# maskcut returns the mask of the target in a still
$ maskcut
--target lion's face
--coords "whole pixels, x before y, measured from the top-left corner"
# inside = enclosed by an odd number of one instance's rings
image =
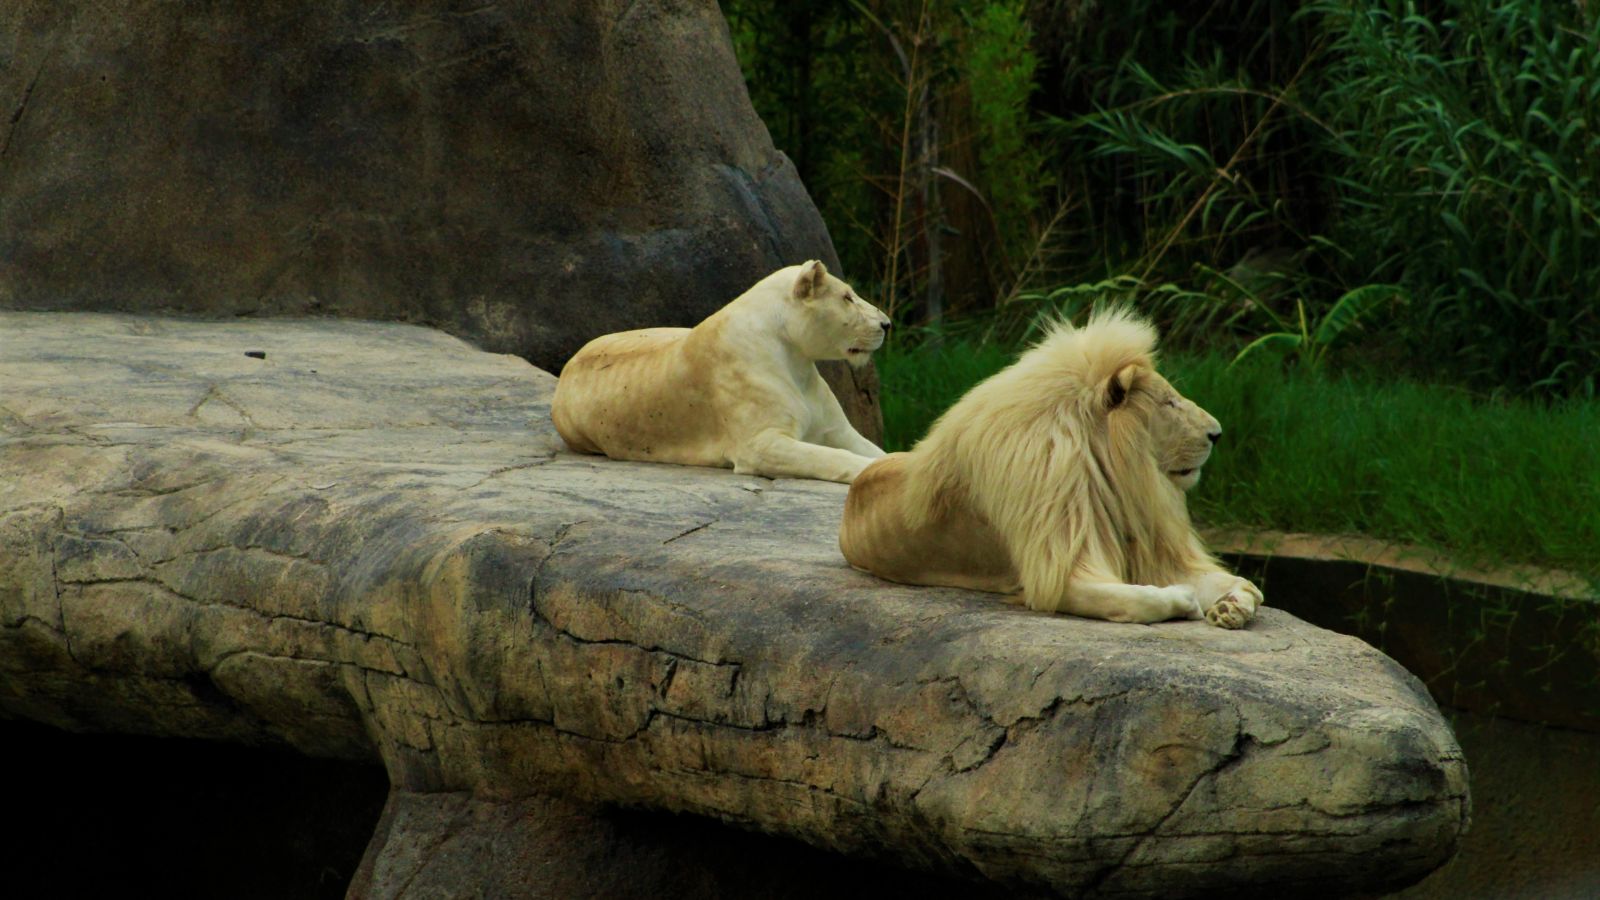
[[[1148,409],[1148,426],[1158,466],[1178,488],[1187,491],[1200,481],[1200,469],[1207,460],[1222,430],[1219,422],[1203,409],[1183,396],[1159,374],[1147,369],[1141,375],[1137,389],[1144,396],[1142,404]]]
[[[811,262],[800,267],[791,294],[791,337],[811,359],[844,359],[856,366],[864,365],[870,358],[871,353],[883,344],[890,324],[887,316],[860,296],[847,284],[829,274],[821,262]]]

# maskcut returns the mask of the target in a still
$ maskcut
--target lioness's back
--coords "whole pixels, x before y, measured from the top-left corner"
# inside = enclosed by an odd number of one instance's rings
[[[601,453],[616,458],[712,465],[724,464],[714,440],[695,439],[689,435],[716,435],[715,418],[701,380],[681,352],[690,328],[650,328],[606,335],[589,342],[563,367],[552,404],[552,419],[563,440],[577,452]]]

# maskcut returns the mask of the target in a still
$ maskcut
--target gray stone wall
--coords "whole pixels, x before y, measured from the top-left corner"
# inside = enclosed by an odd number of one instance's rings
[[[318,315],[411,321],[440,327],[492,351],[514,353],[553,373],[589,338],[611,331],[655,325],[692,325],[775,268],[816,257],[839,269],[828,233],[790,161],[775,148],[751,104],[715,0],[559,1],[486,3],[273,0],[227,4],[63,0],[0,6],[0,307],[240,315]],[[853,375],[841,364],[825,372],[865,434],[879,434],[873,374]]]

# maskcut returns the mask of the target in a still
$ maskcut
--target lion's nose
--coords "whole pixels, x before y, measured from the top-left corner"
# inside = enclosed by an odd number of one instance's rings
[[[880,323],[882,330],[886,333],[890,331],[891,327],[891,322],[886,319]]]
[[[1207,436],[1210,442],[1214,445],[1219,441],[1222,434],[1220,428],[1219,430],[1208,432]]]

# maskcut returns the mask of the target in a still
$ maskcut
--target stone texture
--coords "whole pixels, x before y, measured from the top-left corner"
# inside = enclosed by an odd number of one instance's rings
[[[554,371],[589,338],[611,331],[658,325],[692,325],[776,268],[816,257],[839,269],[827,231],[788,158],[776,150],[749,101],[721,13],[713,0],[551,0],[489,3],[274,0],[239,4],[61,1],[0,6],[0,306],[29,309],[106,309],[212,315],[328,315],[423,322]],[[876,441],[881,434],[874,376],[839,363],[823,367],[860,431]]]
[[[548,796],[532,796],[510,800],[484,800],[465,793],[421,794],[401,790],[391,793],[368,852],[346,895],[351,898],[484,896],[564,899],[590,897],[618,900],[808,900],[825,897],[913,896],[940,900],[1026,900],[1033,892],[1020,893],[989,885],[842,857],[789,840],[730,829],[700,817],[635,811],[602,810]]]
[[[548,421],[550,376],[419,327],[324,321],[208,323],[88,314],[0,313],[0,712],[68,727],[287,744],[311,755],[381,759],[398,792],[513,804],[546,793],[580,802],[691,813],[799,838],[817,847],[1021,889],[1103,897],[1373,892],[1414,882],[1450,857],[1468,817],[1466,769],[1449,729],[1417,681],[1367,644],[1315,628],[1270,607],[1251,629],[1235,633],[1185,621],[1138,627],[1031,613],[972,592],[892,586],[847,568],[835,546],[845,487],[565,454]],[[381,875],[382,840],[369,851],[369,879]]]

